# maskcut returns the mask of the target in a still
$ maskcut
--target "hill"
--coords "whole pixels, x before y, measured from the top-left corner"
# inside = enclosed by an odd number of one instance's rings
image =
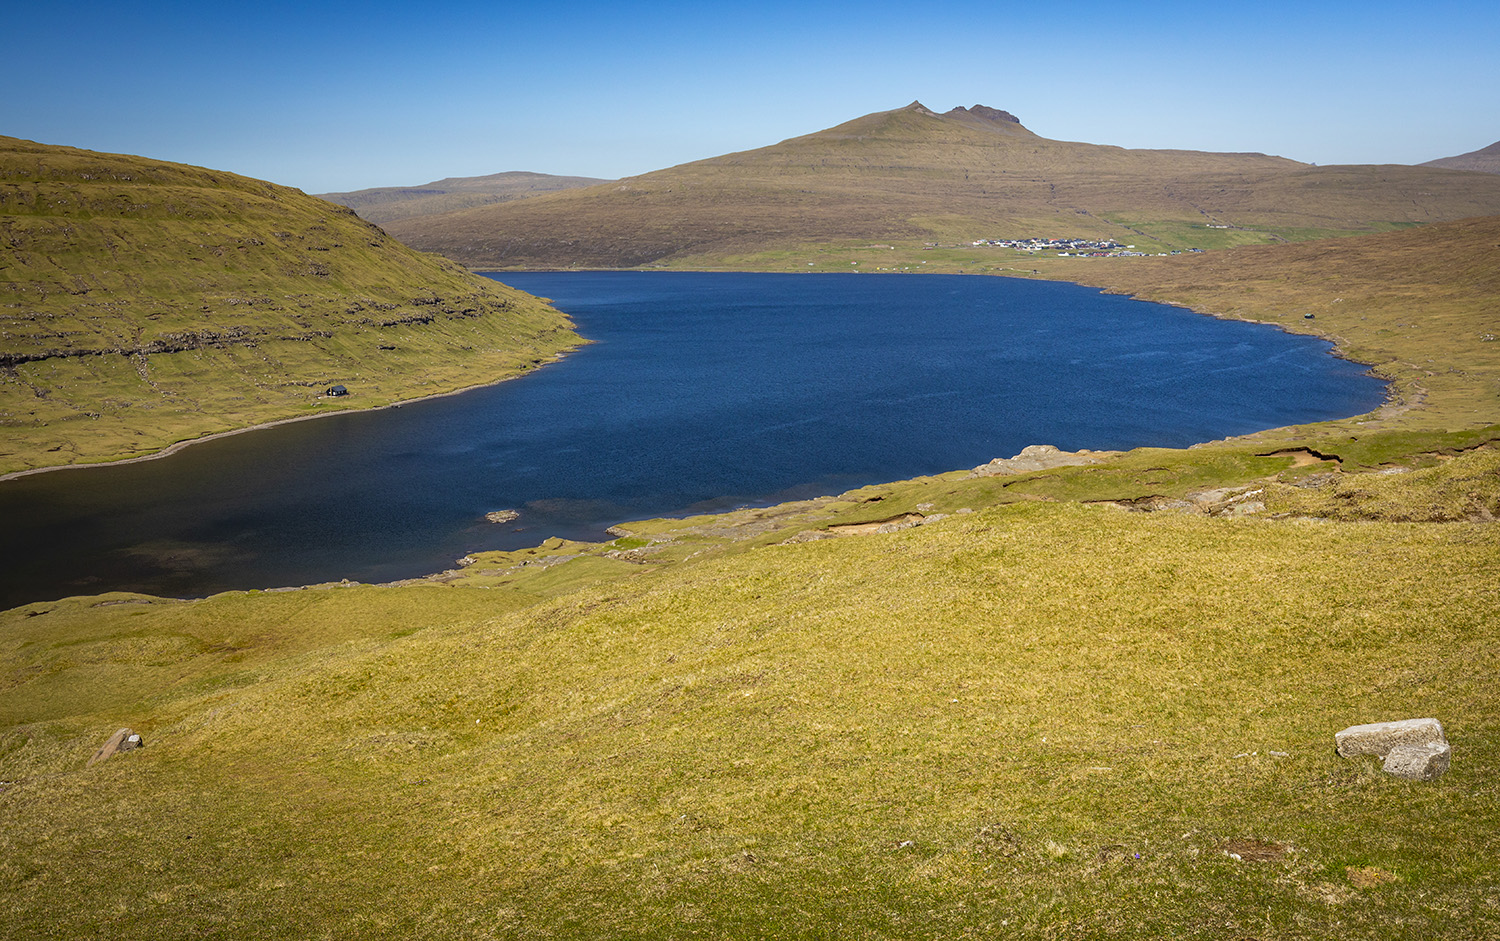
[[[377,405],[496,381],[549,359],[578,341],[565,317],[532,297],[470,274],[445,259],[412,251],[352,212],[286,187],[207,169],[0,137],[0,472],[148,454],[183,440],[264,422]],[[332,399],[321,394],[336,383],[348,387],[349,396]]]
[[[1186,151],[1140,150],[1042,139],[1003,111],[977,106],[938,114],[916,102],[768,147],[704,160],[592,187],[458,212],[393,221],[389,231],[409,244],[446,255],[471,267],[635,266],[663,262],[709,263],[727,256],[794,250],[810,244],[965,242],[979,238],[1039,236],[1109,238],[1163,248],[1213,247],[1375,231],[1405,225],[1500,212],[1500,180],[1428,167],[1315,167],[1261,154],[1215,154]]]
[[[454,211],[606,182],[596,178],[561,176],[519,171],[513,171],[475,177],[447,178],[418,186],[373,188],[350,192],[319,194],[320,198],[354,209],[363,219],[379,225],[406,218]]]
[[[1500,217],[1371,236],[1156,259],[1037,259],[1050,273],[1339,338],[1395,374],[1402,399],[1378,414],[1189,448],[1088,455],[1089,464],[968,470],[712,517],[627,523],[608,545],[548,542],[527,550],[475,554],[453,571],[399,585],[331,585],[180,601],[121,594],[28,605],[0,614],[0,853],[1,937],[780,938],[1484,938],[1500,934],[1492,853],[1500,769],[1500,424],[1495,333]],[[1332,734],[1350,724],[1438,716],[1453,744],[1453,768],[1434,782],[1395,779],[1374,758],[1337,758]],[[99,744],[125,725],[143,734],[147,747],[89,765]]]
[[[1422,166],[1491,173],[1500,173],[1500,141],[1484,148],[1464,154],[1425,162]]]

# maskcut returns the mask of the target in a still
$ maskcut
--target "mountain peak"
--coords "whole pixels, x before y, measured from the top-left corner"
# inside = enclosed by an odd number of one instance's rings
[[[1021,123],[1017,117],[1008,112],[983,105],[977,104],[969,108],[959,106],[950,110],[946,115],[956,117],[967,115],[984,119],[995,122],[1006,122],[1019,125]]]

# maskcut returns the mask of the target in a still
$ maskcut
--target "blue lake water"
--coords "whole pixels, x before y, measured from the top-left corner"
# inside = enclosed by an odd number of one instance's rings
[[[158,461],[36,475],[0,483],[0,607],[80,593],[125,589],[177,596],[335,580],[383,581],[440,571],[471,550],[530,546],[551,535],[599,540],[614,522],[770,503],[973,466],[1041,442],[1071,450],[1185,445],[1271,427],[1360,414],[1380,404],[1385,388],[1360,366],[1330,356],[1329,343],[1065,284],[974,276],[586,272],[504,274],[505,282],[553,300],[594,343],[522,379],[406,407],[291,424],[203,443]],[[489,524],[483,514],[501,508],[522,512],[512,524]]]

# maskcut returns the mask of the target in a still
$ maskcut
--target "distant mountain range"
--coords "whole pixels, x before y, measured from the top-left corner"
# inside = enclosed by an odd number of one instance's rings
[[[1365,232],[1500,212],[1500,179],[1429,166],[1313,166],[1266,154],[1146,150],[1051,140],[1033,133],[1009,113],[979,105],[939,113],[915,102],[764,148],[707,159],[620,180],[432,215],[410,215],[383,223],[392,234],[416,248],[442,253],[471,267],[620,267],[759,256],[809,245],[943,241],[1032,236],[1113,238],[1158,250],[1286,241]]]
[[[320,198],[354,209],[362,218],[380,225],[414,216],[438,214],[472,208],[515,199],[607,182],[597,178],[562,176],[519,171],[510,171],[482,176],[448,178],[413,187],[390,187],[366,189],[352,192],[320,194]]]
[[[1422,164],[1422,166],[1500,174],[1500,141],[1487,147],[1461,155],[1438,159]]]

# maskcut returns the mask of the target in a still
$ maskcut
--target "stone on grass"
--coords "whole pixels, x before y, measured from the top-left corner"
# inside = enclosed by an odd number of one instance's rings
[[[1085,449],[1075,452],[1065,452],[1052,445],[1029,445],[1012,458],[998,458],[985,465],[973,469],[968,476],[971,478],[1029,473],[1058,467],[1083,465],[1095,463],[1118,452],[1097,452]]]
[[[1384,759],[1383,770],[1395,776],[1414,781],[1431,781],[1439,777],[1449,769],[1452,748],[1445,742],[1431,742],[1424,744],[1397,744],[1390,749]]]
[[[1447,744],[1441,723],[1436,718],[1421,718],[1368,724],[1349,727],[1335,734],[1336,752],[1342,757],[1373,755],[1383,759],[1396,745],[1414,745]]]
[[[144,747],[144,744],[139,734],[128,728],[121,728],[111,735],[88,762],[90,766],[108,759],[118,752]]]

